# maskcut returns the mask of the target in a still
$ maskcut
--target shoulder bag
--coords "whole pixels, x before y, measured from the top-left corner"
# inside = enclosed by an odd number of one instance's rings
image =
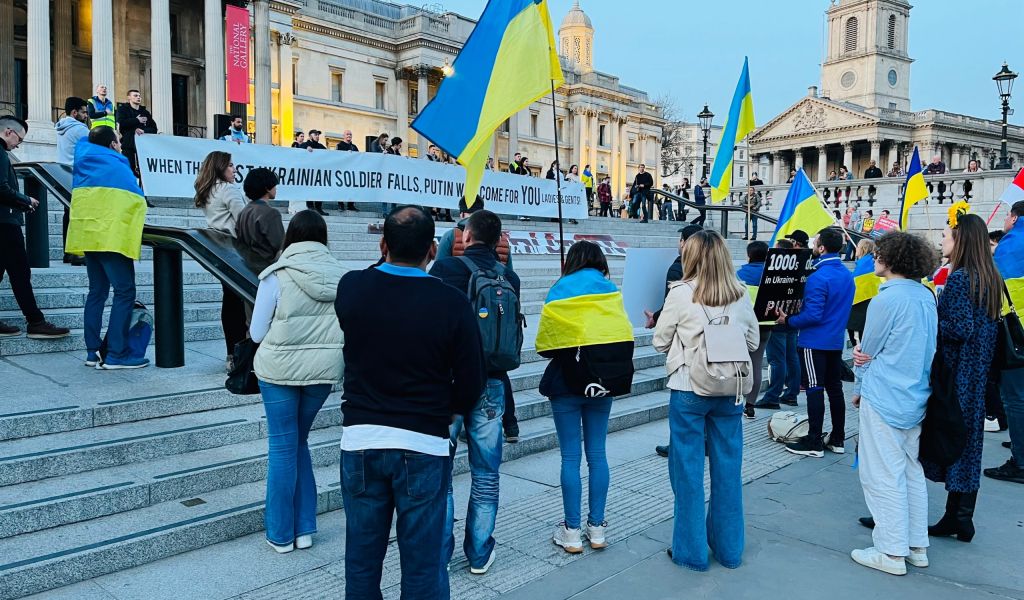
[[[1002,315],[998,322],[998,338],[993,366],[1000,370],[1010,370],[1024,367],[1024,330],[1005,283],[1003,281],[1003,293],[1008,303],[1010,310],[1006,315]]]

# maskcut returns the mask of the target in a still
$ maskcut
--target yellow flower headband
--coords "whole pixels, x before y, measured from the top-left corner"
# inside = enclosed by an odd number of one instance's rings
[[[963,200],[951,205],[948,211],[948,224],[951,229],[955,229],[958,224],[959,218],[969,213],[971,208],[970,204]]]

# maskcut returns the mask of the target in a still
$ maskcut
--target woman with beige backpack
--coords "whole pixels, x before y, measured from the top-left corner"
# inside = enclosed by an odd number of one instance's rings
[[[683,280],[672,283],[652,341],[657,350],[667,353],[668,386],[671,391],[669,420],[670,432],[669,476],[675,496],[675,521],[670,558],[677,564],[696,571],[709,570],[708,549],[709,545],[717,561],[727,568],[737,568],[741,563],[744,541],[741,470],[743,399],[752,386],[750,353],[759,347],[758,325],[747,290],[735,275],[730,254],[721,236],[712,230],[702,230],[683,241]],[[705,515],[703,475],[705,437],[710,465],[712,495]]]

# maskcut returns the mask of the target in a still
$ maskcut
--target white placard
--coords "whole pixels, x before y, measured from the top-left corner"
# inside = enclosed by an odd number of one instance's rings
[[[662,308],[666,291],[666,272],[679,255],[679,248],[626,248],[626,262],[622,289],[624,305],[629,318],[635,327],[643,327],[647,321],[643,310],[655,312]]]
[[[236,170],[236,181],[242,183],[247,172],[258,167],[267,167],[276,172],[281,180],[277,190],[277,200],[296,201],[379,202],[456,209],[463,194],[466,174],[462,166],[376,153],[307,150],[255,144],[237,144],[232,142],[162,135],[146,135],[136,138],[139,164],[146,195],[161,197],[193,197],[196,177],[201,163],[210,152],[218,150],[231,153]],[[487,170],[480,192],[487,209],[500,214],[539,217],[558,217],[556,181]],[[562,213],[564,218],[585,219],[588,213],[583,186],[577,182],[562,182]]]

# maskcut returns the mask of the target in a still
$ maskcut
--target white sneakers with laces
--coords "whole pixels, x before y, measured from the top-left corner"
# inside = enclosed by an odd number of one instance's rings
[[[561,547],[567,552],[573,554],[581,553],[583,549],[581,537],[581,529],[577,528],[568,528],[563,520],[557,527],[552,539],[553,543]]]
[[[595,525],[587,522],[585,531],[585,535],[589,541],[592,548],[597,549],[601,549],[607,547],[606,535],[607,521],[605,521],[598,525]]]
[[[870,547],[865,549],[856,549],[851,552],[851,558],[856,562],[864,566],[897,576],[906,575],[907,571],[906,562],[903,557],[893,558],[879,551],[874,547]]]

